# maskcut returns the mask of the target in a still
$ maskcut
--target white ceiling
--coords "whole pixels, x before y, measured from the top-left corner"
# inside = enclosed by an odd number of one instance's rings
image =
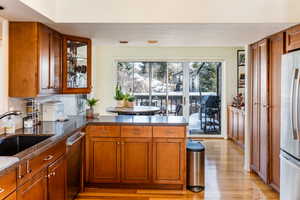
[[[155,23],[55,23],[17,0],[0,0],[0,5],[5,7],[5,11],[0,11],[0,15],[10,20],[19,21],[40,21],[66,34],[69,34],[89,37],[93,39],[93,43],[99,45],[120,45],[119,40],[128,40],[129,44],[121,44],[124,46],[242,46],[253,42],[266,36],[284,29],[292,25],[287,23],[207,23],[187,23],[183,24],[173,23],[169,24]],[[153,45],[147,44],[147,40],[158,40],[160,43]]]
[[[149,40],[159,40],[158,46],[242,46],[257,41],[257,40],[282,30],[292,25],[290,24],[281,24],[277,23],[265,24],[248,24],[244,23],[242,24],[55,24],[56,28],[67,34],[76,34],[91,37],[98,45],[120,45],[119,40],[127,40],[130,42],[125,46],[154,46],[146,43]]]

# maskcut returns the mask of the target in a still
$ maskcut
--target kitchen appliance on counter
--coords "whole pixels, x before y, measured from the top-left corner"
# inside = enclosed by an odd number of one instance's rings
[[[65,118],[64,113],[64,104],[60,101],[49,101],[42,104],[42,121],[56,121],[61,120]]]
[[[280,200],[300,200],[300,189],[299,191],[300,183],[300,51],[293,52],[283,55],[282,59],[281,80],[281,153],[280,157],[281,161],[280,172]]]
[[[77,132],[68,138],[66,143],[67,149],[67,200],[74,200],[77,195],[80,192],[82,180],[81,179],[83,167],[82,168],[83,162],[84,146],[83,139],[86,133],[81,132]]]

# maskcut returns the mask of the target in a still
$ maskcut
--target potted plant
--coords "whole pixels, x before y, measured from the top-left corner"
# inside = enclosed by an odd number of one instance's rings
[[[135,96],[132,95],[128,97],[127,100],[127,107],[134,107]]]
[[[121,86],[117,85],[115,89],[115,94],[114,98],[117,102],[116,108],[117,107],[123,107],[124,105],[124,95],[122,91]]]
[[[85,100],[87,101],[87,105],[90,107],[86,110],[86,117],[89,118],[94,118],[94,107],[97,103],[99,100],[94,98],[89,99]]]
[[[125,105],[127,107],[134,107],[135,96],[131,95],[128,93],[124,95]]]

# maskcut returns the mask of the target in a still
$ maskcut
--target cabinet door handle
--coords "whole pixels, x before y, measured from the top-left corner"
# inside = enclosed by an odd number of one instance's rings
[[[0,193],[3,193],[5,190],[2,188],[0,188]]]
[[[120,145],[120,142],[117,142],[118,145]]]
[[[52,159],[54,157],[52,155],[48,155],[45,159],[44,157],[44,161],[48,161]]]
[[[21,163],[18,167],[18,178],[20,179],[24,177],[22,174],[22,170]]]
[[[30,168],[30,163],[28,159],[26,162],[26,172],[27,174],[32,172],[32,170]]]

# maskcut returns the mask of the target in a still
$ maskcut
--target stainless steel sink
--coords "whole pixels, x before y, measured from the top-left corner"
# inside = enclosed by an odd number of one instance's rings
[[[36,135],[16,135],[8,137],[1,139],[0,140],[0,156],[12,156],[29,148],[45,140],[50,137],[52,136],[50,135],[46,135],[42,136]]]

